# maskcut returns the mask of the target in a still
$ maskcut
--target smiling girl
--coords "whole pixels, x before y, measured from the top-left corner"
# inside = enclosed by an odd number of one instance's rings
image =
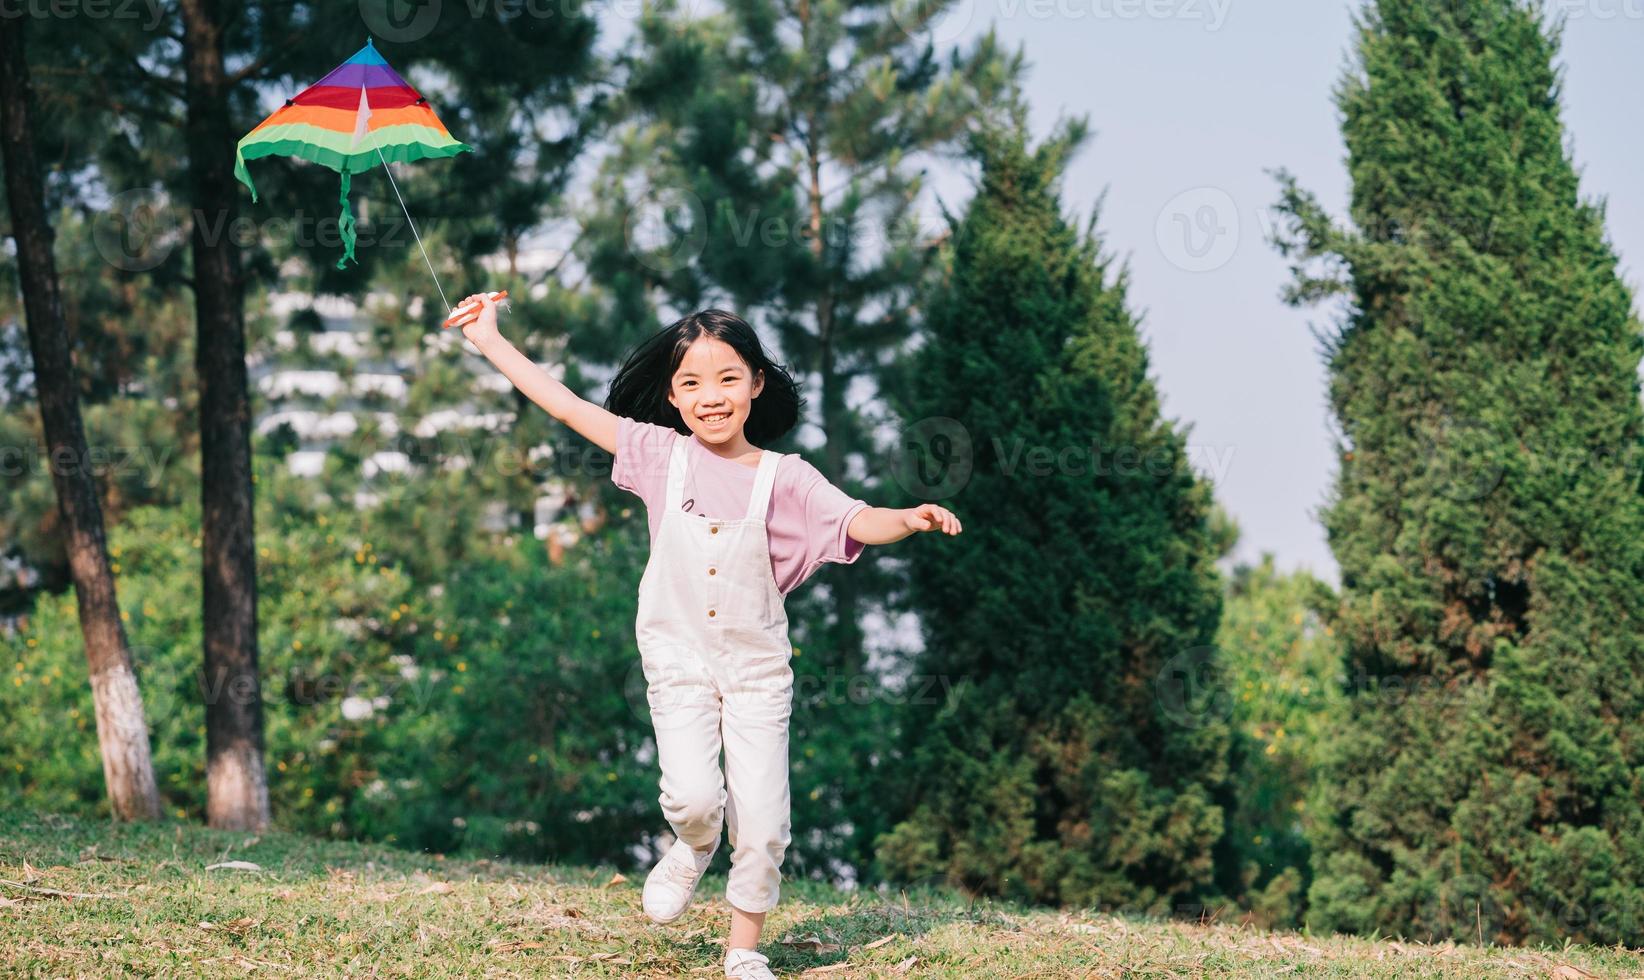
[[[732,913],[724,974],[746,980],[772,977],[766,957],[755,951],[766,913],[779,903],[780,866],[791,841],[788,732],[794,681],[784,597],[827,562],[852,563],[865,545],[892,543],[921,530],[960,534],[962,524],[948,509],[928,503],[907,509],[876,508],[843,493],[802,457],[760,449],[797,425],[800,400],[794,379],[767,357],[752,327],[736,315],[713,308],[679,320],[633,350],[614,379],[604,407],[586,401],[532,362],[498,333],[495,305],[486,293],[474,295],[484,309],[463,333],[527,397],[614,457],[612,481],[645,501],[652,549],[640,586],[636,630],[661,769],[659,802],[676,838],[649,873],[642,894],[643,909],[658,924],[681,918],[726,829],[731,848],[726,897]]]

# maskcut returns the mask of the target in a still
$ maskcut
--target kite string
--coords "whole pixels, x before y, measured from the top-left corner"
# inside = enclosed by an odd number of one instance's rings
[[[376,149],[385,171],[388,175],[391,184],[401,205],[423,257],[438,290],[447,313],[451,312],[451,307],[444,293],[440,282],[407,207],[394,179],[391,171],[379,145]]]

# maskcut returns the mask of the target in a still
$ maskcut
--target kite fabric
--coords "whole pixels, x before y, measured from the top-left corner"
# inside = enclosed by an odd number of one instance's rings
[[[336,263],[339,270],[354,258],[356,235],[349,199],[351,176],[381,162],[387,172],[389,163],[453,156],[472,149],[453,138],[422,96],[386,63],[369,38],[365,46],[333,71],[274,111],[238,143],[234,175],[251,190],[254,203],[258,194],[246,167],[246,161],[276,154],[304,158],[340,172],[340,231],[346,254]]]

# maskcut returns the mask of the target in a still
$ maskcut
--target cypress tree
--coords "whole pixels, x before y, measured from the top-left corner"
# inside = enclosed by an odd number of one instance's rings
[[[1323,342],[1342,450],[1339,474],[1323,517],[1343,581],[1336,621],[1345,646],[1349,715],[1329,753],[1326,810],[1313,848],[1312,927],[1490,941],[1639,942],[1644,858],[1644,814],[1641,810],[1644,583],[1644,511],[1640,499],[1640,330],[1603,229],[1604,206],[1578,198],[1578,175],[1563,146],[1559,78],[1552,64],[1562,31],[1520,0],[1376,0],[1357,19],[1356,59],[1337,88],[1352,182],[1351,229],[1341,229],[1283,172],[1281,251],[1296,263],[1287,298],[1297,305],[1344,293],[1347,313]]]
[[[982,166],[979,190],[946,246],[943,280],[930,296],[922,346],[908,373],[905,486],[917,496],[940,497],[966,520],[966,533],[909,548],[913,606],[921,616],[926,644],[918,674],[951,683],[951,697],[914,699],[903,767],[907,818],[879,840],[880,871],[898,881],[937,879],[972,890],[1020,899],[1170,912],[1212,888],[1213,847],[1222,834],[1228,736],[1225,696],[1203,703],[1203,683],[1217,684],[1211,648],[1222,601],[1215,561],[1225,528],[1214,516],[1210,490],[1186,461],[1185,431],[1162,419],[1137,321],[1126,308],[1128,269],[1115,269],[1094,235],[1095,210],[1083,234],[1063,219],[1056,187],[1066,161],[1088,135],[1084,120],[1069,122],[1031,151],[1019,110],[1013,127],[983,133],[972,144]]]

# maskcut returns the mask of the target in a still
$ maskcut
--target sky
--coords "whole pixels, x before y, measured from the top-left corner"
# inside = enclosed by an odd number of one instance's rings
[[[1009,48],[1022,47],[1031,65],[1026,85],[1035,137],[1044,137],[1062,116],[1086,115],[1095,133],[1063,179],[1063,204],[1083,218],[1106,190],[1097,228],[1109,251],[1131,263],[1130,305],[1138,313],[1166,416],[1188,423],[1194,462],[1215,481],[1217,497],[1242,528],[1234,560],[1253,561],[1271,551],[1281,569],[1306,568],[1334,583],[1338,575],[1318,519],[1336,467],[1323,364],[1310,324],[1326,329],[1339,315],[1333,308],[1291,309],[1279,297],[1289,272],[1266,238],[1278,192],[1270,170],[1285,167],[1340,220],[1348,199],[1344,147],[1332,94],[1350,53],[1352,4],[1315,0],[962,0],[959,12],[932,28],[936,38],[965,44],[993,25]],[[1636,164],[1644,155],[1644,127],[1638,123],[1637,94],[1644,91],[1644,0],[1594,0],[1550,6],[1565,17],[1561,52],[1566,136],[1586,198],[1607,197],[1607,229],[1624,279],[1637,292],[1644,245],[1644,186]]]
[[[1105,191],[1097,227],[1106,251],[1130,266],[1129,304],[1138,316],[1165,415],[1189,427],[1190,456],[1242,530],[1232,562],[1256,561],[1268,551],[1283,570],[1306,569],[1335,584],[1338,574],[1317,516],[1334,477],[1335,462],[1324,370],[1314,330],[1326,331],[1339,319],[1340,307],[1290,308],[1279,298],[1289,272],[1268,241],[1279,187],[1271,172],[1284,167],[1340,221],[1348,198],[1345,155],[1333,93],[1351,54],[1352,14],[1361,4],[1322,0],[958,0],[949,14],[929,27],[937,46],[970,45],[992,25],[1008,49],[1022,48],[1029,64],[1025,86],[1034,137],[1042,140],[1064,117],[1085,115],[1094,133],[1063,177],[1062,206],[1081,226]],[[1547,0],[1544,8],[1563,18],[1562,69],[1566,144],[1580,173],[1584,198],[1608,198],[1607,227],[1623,278],[1637,293],[1644,246],[1644,186],[1632,165],[1644,156],[1644,130],[1633,107],[1644,82],[1644,0]],[[960,209],[973,192],[970,175],[936,169],[926,212],[936,225],[936,198]],[[625,44],[632,25],[621,14],[605,18],[604,46]]]

